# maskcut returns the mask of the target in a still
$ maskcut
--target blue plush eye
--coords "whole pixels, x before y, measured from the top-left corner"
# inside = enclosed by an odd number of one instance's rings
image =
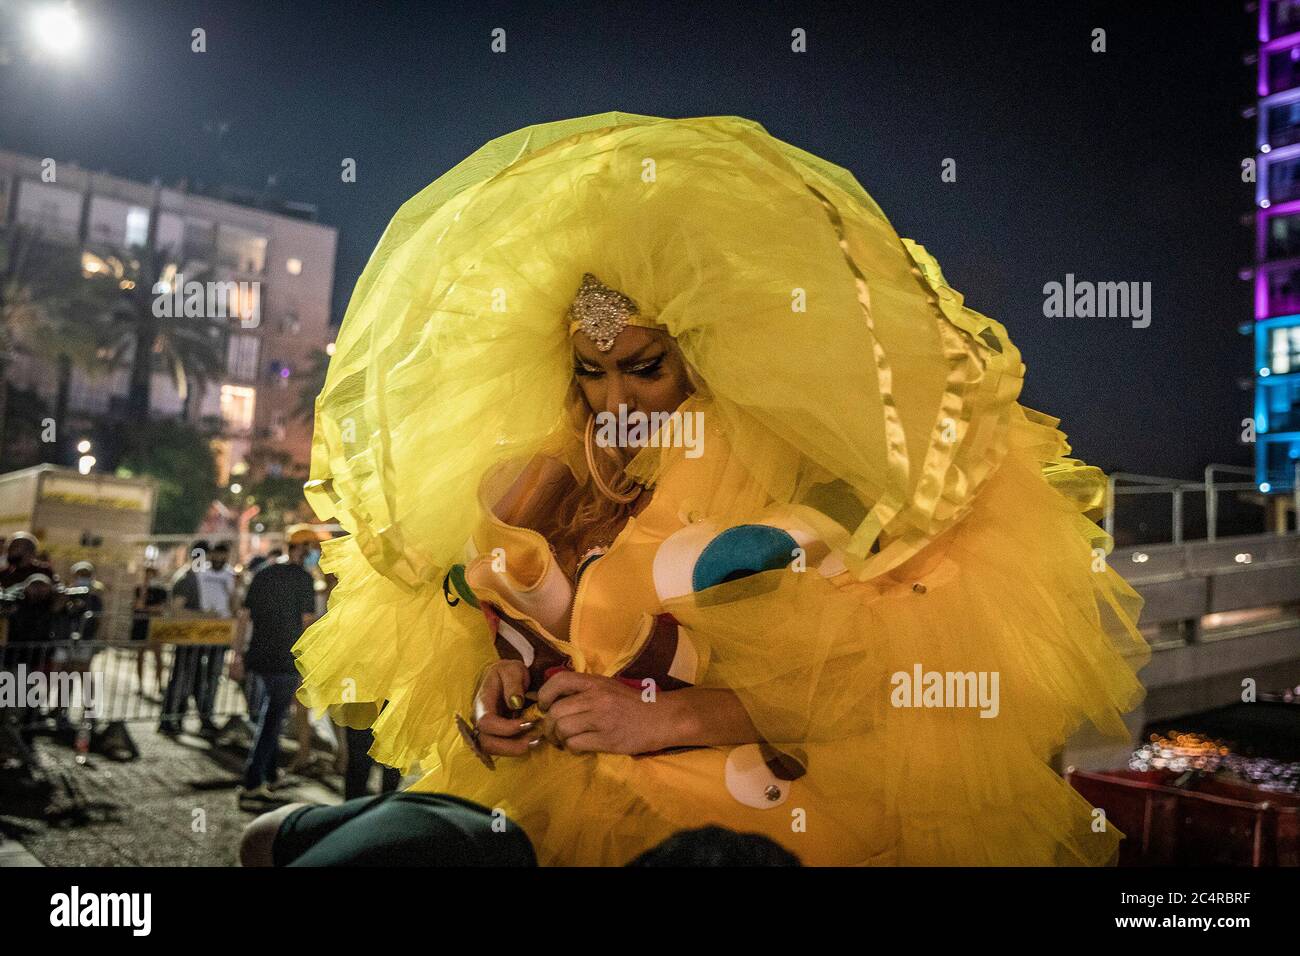
[[[710,521],[700,521],[688,525],[668,537],[658,549],[654,558],[653,574],[657,595],[665,601],[708,589],[718,584],[755,574],[788,566],[795,558],[795,550],[801,546],[796,535],[776,525],[746,524],[720,530]]]
[[[758,516],[764,523],[750,523],[719,529],[712,520],[690,518],[690,523],[667,537],[656,551],[653,566],[653,578],[657,595],[665,602],[705,591],[720,584],[765,572],[789,567],[798,559],[797,571],[811,569],[825,577],[844,569],[842,563],[829,560],[830,550],[807,522],[788,509],[775,509]]]
[[[798,543],[791,534],[783,529],[767,525],[749,524],[728,528],[712,539],[699,555],[692,573],[692,589],[700,591],[725,582],[788,566],[794,558]]]

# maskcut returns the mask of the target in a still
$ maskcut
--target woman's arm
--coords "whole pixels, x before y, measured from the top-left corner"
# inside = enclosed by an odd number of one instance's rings
[[[734,692],[723,688],[695,688],[691,687],[659,694],[659,701],[668,705],[663,717],[665,736],[671,742],[667,746],[715,746],[736,745],[757,742],[760,736],[749,715]]]
[[[538,703],[544,714],[543,731],[553,743],[575,752],[646,753],[682,746],[721,746],[756,742],[760,736],[735,693],[727,689],[689,688],[646,695],[643,690],[608,677],[564,671],[550,678],[538,692]]]

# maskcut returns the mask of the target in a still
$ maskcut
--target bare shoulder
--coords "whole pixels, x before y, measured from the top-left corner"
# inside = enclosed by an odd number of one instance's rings
[[[557,458],[539,454],[531,459],[508,489],[496,502],[492,510],[498,519],[515,524],[521,523],[522,516],[533,513],[540,502],[552,500],[573,484],[574,478],[567,465]]]

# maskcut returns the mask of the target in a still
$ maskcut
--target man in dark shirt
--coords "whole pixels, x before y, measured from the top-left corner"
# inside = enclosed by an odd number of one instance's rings
[[[240,809],[262,811],[279,802],[268,787],[275,777],[281,730],[300,679],[291,650],[305,629],[316,617],[315,579],[306,566],[314,566],[319,556],[319,538],[311,528],[290,529],[287,559],[281,562],[264,564],[251,579],[240,613],[237,646],[242,648],[250,621],[253,629],[245,652],[235,658],[251,680],[259,683],[261,706],[256,721],[254,741],[245,767],[243,785],[239,793]]]
[[[62,607],[63,602],[58,578],[51,565],[38,557],[39,543],[35,537],[25,532],[17,532],[9,539],[6,551],[7,563],[0,570],[0,591],[3,595],[3,612],[8,618],[8,639],[11,643],[43,641],[51,641],[55,615]]]
[[[78,561],[71,568],[73,579],[71,585],[65,590],[66,602],[64,612],[70,637],[74,634],[79,634],[82,640],[92,641],[97,639],[103,614],[105,586],[95,576],[95,567],[90,561]]]
[[[5,551],[6,563],[0,569],[0,613],[6,618],[8,643],[0,644],[0,669],[17,675],[22,668],[28,673],[44,669],[47,663],[47,642],[52,640],[56,615],[62,608],[63,599],[59,581],[51,565],[39,557],[39,540],[25,532],[17,532],[9,538]],[[31,711],[23,705],[0,709],[0,733],[13,740],[15,734],[25,742],[21,747],[30,745],[33,732],[30,719],[39,716],[39,710]],[[17,687],[25,678],[13,678]]]
[[[145,690],[144,662],[146,646],[152,655],[155,692],[161,696],[162,690],[161,680],[163,671],[160,645],[147,645],[150,619],[163,615],[168,599],[167,589],[158,582],[156,567],[147,563],[144,568],[144,583],[134,589],[133,613],[131,640],[141,644],[136,656],[136,668],[138,691],[143,697]]]

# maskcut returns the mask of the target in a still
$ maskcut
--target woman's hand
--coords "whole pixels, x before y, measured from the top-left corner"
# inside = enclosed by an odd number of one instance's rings
[[[543,729],[547,738],[571,752],[600,752],[636,755],[677,747],[705,746],[731,746],[756,742],[762,739],[738,696],[730,689],[689,687],[672,691],[659,691],[646,700],[643,690],[609,677],[564,671],[550,678],[538,692],[538,705],[544,711]]]
[[[522,662],[517,660],[499,660],[490,665],[483,678],[475,695],[473,711],[475,725],[479,731],[479,744],[485,753],[498,756],[524,756],[529,752],[530,744],[540,739],[540,733],[528,734],[535,726],[534,722],[521,720],[510,715],[521,710],[525,707],[524,697],[528,682],[528,670]]]
[[[634,755],[662,749],[671,744],[676,710],[665,693],[659,693],[652,702],[644,700],[642,691],[612,678],[565,670],[552,676],[538,692],[538,704],[544,713],[543,730],[551,742],[574,753],[601,752]]]

